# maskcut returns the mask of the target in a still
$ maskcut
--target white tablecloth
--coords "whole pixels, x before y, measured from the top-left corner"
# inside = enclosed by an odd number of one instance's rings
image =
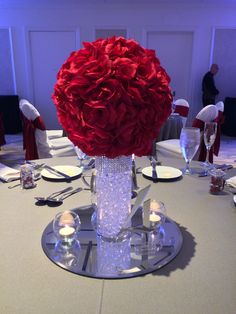
[[[178,256],[167,265],[154,273],[132,279],[116,280],[109,280],[93,279],[76,275],[59,268],[48,259],[41,248],[41,235],[48,223],[53,219],[57,212],[80,205],[90,204],[90,193],[85,191],[66,199],[61,207],[35,206],[34,201],[34,196],[43,196],[71,184],[75,187],[84,186],[80,178],[70,183],[62,182],[58,183],[41,180],[37,182],[37,188],[30,190],[22,190],[18,187],[13,189],[7,189],[13,183],[0,183],[1,210],[0,228],[1,240],[0,279],[1,284],[0,303],[0,314],[33,314],[37,313],[52,314],[76,313],[85,314],[100,313],[104,314],[117,313],[141,314],[146,313],[185,314],[234,314],[236,307],[236,209],[233,203],[232,194],[226,192],[222,195],[209,195],[209,177],[185,176],[182,180],[171,182],[163,182],[153,183],[148,197],[163,201],[166,206],[169,216],[179,224],[184,238],[183,247]],[[76,158],[71,157],[47,159],[47,163],[53,165],[78,164]],[[184,167],[183,160],[163,160],[163,164]],[[143,187],[151,182],[138,174],[138,186]],[[137,166],[143,166],[148,165],[148,158],[142,158],[137,161]],[[232,176],[236,174],[235,168],[229,172]]]
[[[172,114],[166,121],[162,127],[157,138],[157,142],[166,140],[171,139],[176,139],[180,138],[180,135],[183,124],[181,116],[180,116],[176,114]]]

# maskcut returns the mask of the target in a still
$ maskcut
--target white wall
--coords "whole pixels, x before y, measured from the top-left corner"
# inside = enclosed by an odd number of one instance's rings
[[[201,80],[203,75],[208,69],[214,55],[214,40],[212,40],[215,28],[229,30],[236,28],[236,21],[235,17],[236,9],[235,5],[228,3],[215,5],[215,1],[209,0],[210,4],[205,5],[206,1],[191,1],[170,1],[139,0],[135,1],[95,0],[80,1],[70,0],[51,1],[41,0],[36,3],[32,0],[18,1],[14,0],[0,1],[0,29],[10,29],[12,35],[13,61],[13,72],[15,85],[15,93],[32,101],[45,118],[47,127],[52,128],[59,127],[55,114],[55,109],[51,99],[56,73],[71,50],[79,49],[83,41],[94,41],[98,29],[116,29],[127,33],[127,37],[135,39],[146,47],[155,49],[160,52],[160,60],[172,78],[172,86],[176,93],[176,98],[187,98],[191,106],[190,121],[202,107],[201,100]],[[216,75],[216,83],[221,93],[222,100],[227,95],[236,98],[236,93],[233,83],[229,86],[229,80],[220,78],[219,83]],[[236,61],[230,59],[222,62],[225,67]],[[236,74],[232,72],[230,82],[236,82]],[[221,60],[217,53],[217,61],[221,69]],[[6,78],[0,76],[0,84]],[[233,46],[236,49],[235,42]]]

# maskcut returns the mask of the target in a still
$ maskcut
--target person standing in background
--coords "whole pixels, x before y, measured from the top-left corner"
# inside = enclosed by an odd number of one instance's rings
[[[214,75],[218,72],[219,68],[217,64],[212,64],[210,70],[204,76],[202,82],[202,93],[203,91],[202,97],[203,107],[204,107],[210,104],[215,104],[215,97],[219,94],[219,90],[216,88],[214,80]]]

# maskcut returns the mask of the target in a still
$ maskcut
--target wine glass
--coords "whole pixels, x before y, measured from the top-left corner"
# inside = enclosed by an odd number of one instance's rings
[[[209,153],[211,148],[215,141],[216,137],[217,127],[217,123],[215,122],[205,122],[204,127],[204,143],[206,147],[207,152],[206,159],[204,163],[204,165],[205,169],[209,170],[213,168],[213,166],[211,162],[210,164],[209,157]]]
[[[189,127],[185,127],[181,129],[180,139],[180,143],[181,151],[186,163],[186,167],[183,171],[184,174],[191,174],[192,172],[190,168],[190,163],[192,159],[196,153],[200,144],[200,130],[199,128]]]

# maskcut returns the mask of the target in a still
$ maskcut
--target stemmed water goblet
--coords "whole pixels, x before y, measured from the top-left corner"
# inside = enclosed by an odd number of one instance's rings
[[[216,137],[217,127],[217,123],[215,122],[205,122],[204,127],[204,143],[206,147],[207,152],[206,159],[203,165],[204,165],[205,170],[207,171],[213,168],[213,164],[209,162],[209,156],[210,150],[215,141]]]
[[[190,168],[190,163],[192,159],[196,153],[199,147],[200,143],[200,130],[199,128],[189,127],[184,127],[181,132],[180,139],[180,145],[181,151],[186,163],[186,166],[184,170],[183,169],[183,174],[190,174],[193,172]]]

